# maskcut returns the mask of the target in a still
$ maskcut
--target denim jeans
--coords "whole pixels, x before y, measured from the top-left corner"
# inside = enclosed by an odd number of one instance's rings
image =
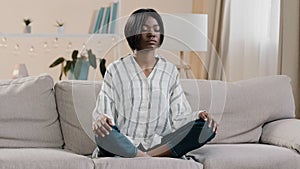
[[[210,128],[208,127],[208,123],[201,119],[199,119],[188,123],[180,128],[174,132],[167,135],[163,137],[160,144],[153,147],[148,150],[154,149],[160,146],[165,144],[169,146],[172,153],[172,157],[180,157],[184,155],[188,152],[193,150],[199,148],[211,140],[215,137],[215,132],[212,131],[212,127]],[[109,135],[103,138],[100,136],[96,138],[96,142],[100,151],[98,155],[100,157],[112,157],[117,155],[124,157],[135,157],[137,153],[137,148],[118,130],[117,126],[113,126],[113,128]]]
[[[112,129],[112,131],[110,131],[110,134],[104,137],[98,136],[99,137],[95,137],[95,140],[99,149],[98,157],[112,157],[117,155],[120,156],[129,158],[134,157],[137,155],[137,149],[127,138],[127,137],[122,134],[117,127],[118,126],[113,126]]]
[[[201,119],[199,119],[188,123],[174,132],[167,135],[163,137],[160,144],[153,147],[150,150],[160,146],[166,144],[169,146],[172,152],[172,157],[180,157],[191,151],[201,147],[211,140],[215,137],[215,132],[213,132],[213,127],[209,128],[208,126],[208,122],[205,121]]]

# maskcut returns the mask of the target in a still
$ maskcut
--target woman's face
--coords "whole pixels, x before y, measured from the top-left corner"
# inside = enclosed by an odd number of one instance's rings
[[[151,49],[158,48],[160,45],[160,27],[157,21],[153,17],[149,16],[146,20],[147,21],[143,24],[141,32],[141,36],[140,49],[137,50]]]

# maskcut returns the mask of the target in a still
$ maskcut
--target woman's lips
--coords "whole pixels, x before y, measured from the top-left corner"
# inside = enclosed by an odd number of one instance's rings
[[[151,40],[147,42],[150,44],[156,44],[158,42],[155,40]]]

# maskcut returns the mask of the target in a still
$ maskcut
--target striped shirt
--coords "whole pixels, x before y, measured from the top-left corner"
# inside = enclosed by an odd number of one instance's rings
[[[194,120],[197,114],[192,111],[179,82],[179,74],[175,65],[167,61],[162,56],[157,56],[158,60],[154,68],[148,77],[146,77],[143,71],[134,59],[135,55],[131,55],[116,61],[108,66],[103,82],[102,88],[98,96],[96,106],[93,115],[94,122],[99,116],[102,113],[111,119],[118,127],[122,133],[132,140],[136,146],[141,144],[147,149],[152,147],[160,142],[161,137],[174,131],[191,120]]]

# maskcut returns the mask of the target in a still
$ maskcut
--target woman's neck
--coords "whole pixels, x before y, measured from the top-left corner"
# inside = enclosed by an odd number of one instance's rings
[[[157,60],[155,56],[156,56],[156,50],[140,50],[142,51],[137,51],[136,54],[136,58],[135,56],[136,61],[142,69],[146,69],[153,68],[155,65]]]

